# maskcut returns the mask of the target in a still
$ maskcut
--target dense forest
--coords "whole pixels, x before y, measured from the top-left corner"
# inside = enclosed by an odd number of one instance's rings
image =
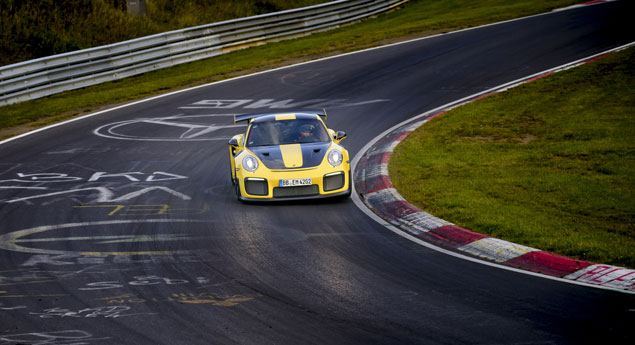
[[[160,32],[235,18],[260,14],[325,2],[324,0],[157,0],[146,0],[146,15],[138,15],[128,14],[126,0],[0,0],[0,66],[26,60],[115,42]]]

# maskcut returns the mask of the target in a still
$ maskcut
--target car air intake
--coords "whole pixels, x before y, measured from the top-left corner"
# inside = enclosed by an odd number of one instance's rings
[[[339,174],[326,175],[324,176],[323,181],[323,185],[324,191],[330,191],[339,189],[343,187],[344,185],[344,174],[342,173],[337,173]]]
[[[319,194],[318,185],[309,185],[305,186],[283,187],[274,187],[273,194],[274,197],[277,198],[296,197],[317,195]]]
[[[245,189],[248,194],[253,195],[263,196],[268,194],[268,185],[266,180],[264,179],[257,179],[247,178],[244,183],[245,185]]]

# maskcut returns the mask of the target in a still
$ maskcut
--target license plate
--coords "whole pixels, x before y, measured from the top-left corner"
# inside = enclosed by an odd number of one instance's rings
[[[279,180],[279,186],[282,187],[290,187],[295,186],[310,185],[312,184],[312,180],[311,178],[307,178],[305,179],[283,179]]]

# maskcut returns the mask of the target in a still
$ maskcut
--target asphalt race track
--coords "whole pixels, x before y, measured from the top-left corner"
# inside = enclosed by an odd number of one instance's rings
[[[0,344],[448,344],[471,343],[489,344],[632,343],[635,308],[634,295],[569,284],[504,270],[456,258],[422,247],[390,232],[366,216],[350,200],[246,205],[236,201],[230,185],[226,141],[239,130],[227,114],[300,108],[326,107],[331,128],[349,133],[344,143],[353,154],[383,130],[423,111],[512,80],[634,41],[632,18],[635,3],[624,1],[574,9],[334,58],[211,85],[131,105],[13,140],[0,147]]]

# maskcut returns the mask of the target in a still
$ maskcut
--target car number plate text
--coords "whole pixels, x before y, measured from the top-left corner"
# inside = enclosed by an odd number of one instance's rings
[[[305,179],[283,179],[279,180],[279,186],[282,187],[301,186],[306,185],[310,185],[312,184],[312,180],[311,178],[307,178]]]

